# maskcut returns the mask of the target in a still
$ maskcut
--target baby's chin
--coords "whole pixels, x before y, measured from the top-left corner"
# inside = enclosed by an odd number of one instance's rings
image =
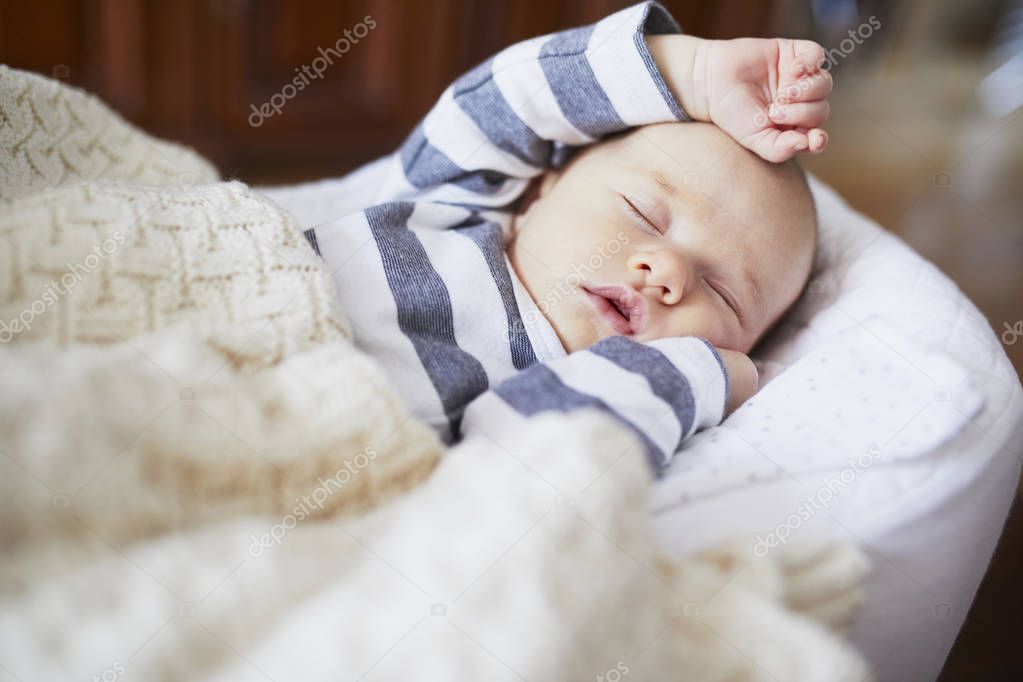
[[[588,348],[603,339],[614,335],[613,330],[605,329],[592,318],[592,312],[575,300],[567,299],[546,311],[542,311],[546,319],[554,330],[566,352],[571,353]]]

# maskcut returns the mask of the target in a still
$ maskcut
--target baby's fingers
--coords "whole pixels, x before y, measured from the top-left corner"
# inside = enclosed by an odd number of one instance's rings
[[[775,128],[767,128],[757,133],[746,141],[746,146],[767,161],[779,163],[787,160],[799,152],[809,148],[809,142],[806,133],[795,130],[780,131]]]
[[[833,88],[833,78],[827,70],[818,70],[812,73],[787,81],[779,87],[776,99],[779,103],[802,102],[809,102],[824,99],[829,95]]]
[[[822,152],[826,149],[829,140],[828,135],[823,129],[815,128],[807,132],[808,148],[808,152],[815,154]]]
[[[818,71],[825,61],[826,57],[823,47],[812,40],[790,40],[790,48],[792,53],[790,57],[792,63],[788,74],[780,74],[782,78],[797,78],[805,74]]]
[[[828,136],[826,132],[818,128],[809,129],[804,128],[781,131],[774,128],[767,128],[747,139],[745,145],[764,159],[771,162],[778,163],[785,161],[800,152],[807,151],[817,153],[823,152],[828,143]]]
[[[824,98],[830,93],[833,83],[829,71],[822,68],[826,60],[825,50],[816,42],[805,40],[783,40],[782,44],[778,74],[779,83],[775,101],[782,103],[801,101],[812,101]]]
[[[829,139],[828,134],[824,130],[817,128],[798,127],[794,130],[805,136],[807,146],[806,150],[810,153],[815,154],[822,152],[826,149]]]
[[[829,103],[825,100],[810,102],[799,102],[788,104],[772,104],[769,108],[768,113],[769,117],[773,122],[789,126],[811,128],[819,127],[827,120],[829,113]]]

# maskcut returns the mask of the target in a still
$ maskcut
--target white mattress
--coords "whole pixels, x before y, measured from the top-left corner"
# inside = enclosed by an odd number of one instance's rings
[[[1021,389],[1018,378],[986,320],[949,279],[896,238],[847,206],[830,188],[815,180],[811,182],[820,215],[820,249],[808,292],[759,350],[768,383],[751,401],[722,424],[689,441],[666,477],[655,485],[652,513],[657,531],[669,551],[687,552],[736,535],[750,537],[751,547],[791,530],[791,534],[827,533],[848,537],[861,545],[874,561],[866,586],[866,602],[852,633],[853,641],[873,665],[879,682],[935,679],[960,628],[995,547],[1017,485],[1023,442]],[[364,206],[373,195],[383,166],[377,161],[343,178],[262,190],[308,228]]]

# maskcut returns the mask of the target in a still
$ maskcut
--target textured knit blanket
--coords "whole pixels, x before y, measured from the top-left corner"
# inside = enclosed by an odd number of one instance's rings
[[[429,428],[410,417],[377,366],[351,344],[343,312],[335,308],[331,280],[287,213],[241,183],[219,182],[215,169],[192,152],[138,132],[91,96],[48,80],[0,66],[0,548],[0,670],[14,679],[263,680],[415,679],[464,680],[862,680],[867,671],[837,634],[854,615],[864,563],[858,552],[840,544],[820,543],[753,557],[748,541],[680,560],[663,557],[652,540],[647,512],[649,474],[637,440],[597,414],[537,417],[510,442],[469,440],[447,451]]]

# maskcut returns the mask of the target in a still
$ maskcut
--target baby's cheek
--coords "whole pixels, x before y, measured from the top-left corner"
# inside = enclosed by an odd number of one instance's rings
[[[723,316],[712,306],[700,304],[676,309],[670,317],[669,322],[661,336],[696,336],[705,338],[714,345],[720,347],[728,347],[734,342],[733,333]]]
[[[599,325],[595,324],[594,316],[587,306],[573,296],[561,301],[548,311],[547,318],[554,328],[567,352],[573,352],[585,349],[612,334]]]

